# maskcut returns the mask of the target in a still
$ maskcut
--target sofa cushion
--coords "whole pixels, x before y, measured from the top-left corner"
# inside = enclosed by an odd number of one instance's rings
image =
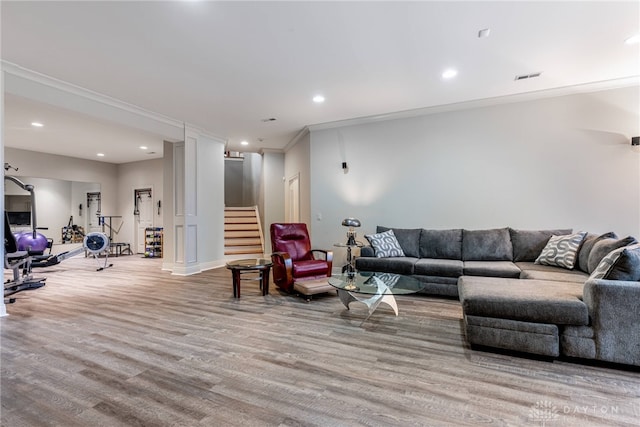
[[[381,233],[392,230],[405,256],[412,257],[420,257],[420,247],[421,229],[412,229],[392,228],[381,226],[377,226],[376,233]]]
[[[579,248],[587,234],[586,232],[580,232],[568,235],[552,236],[534,263],[540,264],[561,267],[571,270],[574,268]]]
[[[628,246],[619,248],[606,255],[590,276],[590,279],[604,279],[613,280],[636,281],[640,281],[640,243]]]
[[[572,229],[544,230],[520,230],[509,228],[510,235],[513,248],[513,258],[514,262],[525,261],[535,261],[546,245],[549,239],[553,235],[567,235],[572,233]]]
[[[421,234],[420,243],[420,258],[426,258],[443,259],[462,260],[462,229],[433,230],[423,229]]]
[[[417,258],[409,257],[375,258],[377,257],[361,257],[356,259],[356,268],[361,271],[386,272],[407,275],[413,274],[414,269],[414,265],[418,260]]]
[[[463,274],[471,276],[501,277],[512,278],[517,278],[520,276],[521,270],[513,263],[509,261],[464,261]]]
[[[581,300],[583,285],[578,283],[498,278],[462,276],[458,281],[459,296],[465,315],[470,315],[497,318],[501,318],[531,322],[564,325],[588,325],[589,318],[587,305]]]
[[[584,283],[589,277],[587,274],[576,270],[570,270],[556,268],[552,271],[531,270],[523,271],[520,275],[520,279],[526,279],[543,280],[565,282],[571,282],[584,284]]]
[[[600,235],[588,233],[583,242],[578,252],[578,261],[577,268],[586,273],[589,273],[588,264],[588,259],[593,247],[598,241],[606,238],[610,238],[617,239],[617,235],[613,232],[609,232]]]
[[[326,275],[331,273],[328,268],[328,263],[324,260],[306,260],[302,261],[297,261],[293,263],[293,277],[295,278]]]
[[[462,251],[462,260],[467,261],[513,261],[513,251],[508,228],[501,229],[479,230],[463,230]]]
[[[637,243],[636,239],[630,236],[622,239],[606,238],[598,240],[594,245],[589,255],[588,262],[588,273],[593,273],[604,257],[612,251],[616,249]]]
[[[374,249],[376,257],[380,258],[387,257],[404,257],[405,255],[392,229],[384,232],[371,235],[364,235]]]
[[[589,275],[576,269],[572,270],[556,267],[537,264],[533,262],[519,262],[515,264],[521,269],[520,279],[525,279],[548,280],[573,282],[578,283],[583,283],[588,279]]]
[[[460,277],[463,273],[463,261],[458,260],[423,258],[415,262],[414,270],[414,274],[418,275],[450,277]]]

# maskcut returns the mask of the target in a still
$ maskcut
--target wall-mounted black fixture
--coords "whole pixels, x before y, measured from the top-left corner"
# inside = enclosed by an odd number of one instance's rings
[[[342,168],[345,174],[348,170],[348,166],[347,162],[342,162]]]
[[[635,136],[637,137],[632,137],[631,141],[631,145],[634,146],[640,146],[640,136]]]

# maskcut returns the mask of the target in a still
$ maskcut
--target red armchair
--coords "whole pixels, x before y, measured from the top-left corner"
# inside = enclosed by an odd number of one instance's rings
[[[273,277],[275,285],[287,292],[292,292],[295,280],[316,279],[332,275],[332,266],[333,252],[328,250],[312,249],[306,223],[275,223],[270,226],[271,241],[272,245]],[[316,259],[314,253],[324,254],[324,259]]]

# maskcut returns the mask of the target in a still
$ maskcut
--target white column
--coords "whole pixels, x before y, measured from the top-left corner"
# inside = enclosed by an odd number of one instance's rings
[[[185,126],[184,141],[176,143],[165,142],[165,174],[164,199],[171,202],[171,214],[165,215],[165,257],[162,268],[170,270],[177,275],[187,275],[197,273],[203,270],[224,265],[224,141],[206,136],[195,128]]]
[[[4,167],[4,71],[0,70],[0,160]],[[4,179],[0,192],[0,206],[4,216]],[[3,296],[2,302],[0,304],[0,316],[6,316],[7,314]],[[0,236],[4,243],[4,225],[0,232]],[[2,279],[2,283],[4,283],[4,267],[1,274],[0,272],[0,276]],[[3,248],[2,253],[4,257],[5,252]]]

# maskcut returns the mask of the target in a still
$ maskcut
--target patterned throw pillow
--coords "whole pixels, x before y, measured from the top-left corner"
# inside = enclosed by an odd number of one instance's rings
[[[393,230],[388,230],[388,231],[371,235],[364,235],[374,249],[376,257],[380,258],[387,257],[404,257],[405,255],[396,238]]]
[[[588,279],[601,279],[624,280],[636,281],[640,280],[640,243],[628,246],[619,248],[612,251],[603,258]]]
[[[575,264],[578,251],[582,242],[587,234],[586,232],[580,232],[569,235],[557,235],[552,236],[534,263],[545,265],[561,267],[568,269],[573,269]]]

